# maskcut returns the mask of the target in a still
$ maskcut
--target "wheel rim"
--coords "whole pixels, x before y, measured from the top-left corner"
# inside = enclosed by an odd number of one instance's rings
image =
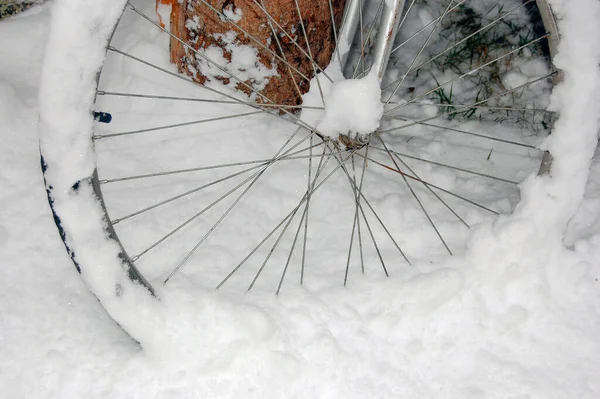
[[[387,104],[382,126],[367,145],[345,149],[334,143],[324,143],[305,129],[298,129],[278,114],[262,115],[254,108],[229,102],[250,101],[217,85],[211,86],[230,97],[217,96],[155,68],[169,69],[164,60],[140,62],[144,55],[164,57],[151,41],[121,42],[118,31],[99,85],[97,109],[109,111],[116,120],[109,125],[100,125],[94,137],[98,154],[98,173],[93,188],[106,205],[106,217],[113,238],[122,244],[124,258],[134,272],[130,277],[164,282],[185,275],[208,286],[241,286],[250,289],[258,285],[279,292],[284,284],[294,282],[328,285],[332,280],[346,283],[360,273],[387,275],[400,272],[407,265],[461,252],[470,226],[495,214],[510,212],[519,197],[516,184],[539,166],[542,154],[534,149],[542,137],[523,137],[523,127],[495,125],[493,134],[480,131],[482,126],[489,128],[488,113],[494,119],[521,113],[525,121],[551,125],[539,93],[531,88],[536,84],[545,85],[547,94],[554,71],[548,69],[524,82],[513,76],[512,86],[482,99],[457,86],[472,77],[472,69],[482,70],[523,52],[540,38],[534,37],[463,71],[457,64],[437,76],[424,66],[451,64],[446,56],[461,49],[450,44],[417,61],[413,54],[428,51],[431,40],[426,28],[418,35],[411,37],[428,23],[410,30],[403,25],[399,44],[410,43],[413,49],[391,59],[400,73],[388,72],[383,99]],[[178,114],[189,113],[202,117],[183,121],[154,117],[160,124],[139,121],[166,107]],[[439,30],[454,31],[458,20],[445,29],[441,23],[456,10],[442,1],[436,12],[446,15],[437,25],[434,8],[429,16]],[[351,58],[351,73],[360,76],[368,57]],[[536,98],[537,107],[529,101],[502,103],[503,97],[514,97],[518,93]],[[505,11],[481,23],[481,28],[506,23]],[[479,39],[475,28],[452,40],[470,45],[469,38]],[[153,36],[164,44],[169,37],[144,21],[153,31]],[[406,15],[423,11],[416,2],[407,2],[411,8]],[[210,132],[198,141],[198,129],[210,125]],[[273,139],[255,139],[256,130],[267,136],[275,131]],[[363,40],[369,36],[370,26],[364,24],[360,34]],[[302,196],[311,185],[316,190],[310,197]],[[121,73],[108,77],[109,68],[121,69]],[[127,87],[146,88],[146,92],[123,90]],[[162,152],[171,154],[167,161],[158,159]],[[515,3],[513,16],[524,10]],[[267,236],[265,243],[254,253],[254,248]],[[241,130],[230,123],[240,119]],[[164,88],[165,74],[172,82]],[[239,215],[227,226],[231,214]],[[214,103],[196,101],[200,96]],[[484,169],[483,157],[492,167]],[[482,122],[473,123],[473,117],[481,117]],[[140,80],[140,67],[147,68]],[[182,176],[195,176],[187,183]],[[280,157],[272,166],[268,160]],[[527,68],[527,59],[518,68]],[[198,102],[204,106],[198,115]],[[503,162],[493,162],[500,155]],[[227,188],[213,189],[231,183]]]

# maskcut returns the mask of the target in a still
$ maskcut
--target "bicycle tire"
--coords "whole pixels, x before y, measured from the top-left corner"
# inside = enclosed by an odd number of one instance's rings
[[[72,92],[78,95],[65,102],[72,105],[75,100],[83,105],[79,107],[81,129],[61,127],[60,120],[47,115],[42,116],[40,147],[42,167],[49,201],[60,235],[73,262],[91,290],[118,323],[126,317],[124,302],[137,303],[141,295],[152,299],[157,293],[151,280],[156,280],[156,275],[151,279],[146,278],[135,265],[135,257],[129,254],[114,228],[115,220],[110,218],[104,199],[103,178],[99,178],[96,166],[93,138],[99,140],[93,126],[94,111],[102,111],[94,105],[106,47],[112,38],[121,16],[121,10],[127,7],[125,1],[112,8],[108,16],[101,6],[90,7],[91,2],[81,2],[77,7],[81,12],[79,26],[84,26],[102,13],[105,24],[101,24],[94,42],[95,48],[85,50],[93,53],[94,65],[76,65],[75,70],[85,77],[74,83],[80,85]],[[546,30],[553,39],[549,41],[549,56],[553,56],[556,50],[558,29],[546,0],[537,0]],[[51,40],[59,41],[69,35],[55,26]],[[53,54],[54,59],[73,56],[73,49],[63,48],[64,53]],[[43,74],[48,83],[56,71],[49,67]],[[371,254],[373,259],[381,259],[382,255],[378,249]],[[447,102],[445,110],[449,116],[456,114]],[[83,161],[67,159],[83,153]],[[48,84],[45,90],[49,90],[56,85]],[[559,72],[552,70],[551,76],[556,76]],[[428,189],[440,187],[430,184]],[[71,143],[70,148],[65,148],[65,143]],[[425,125],[430,121],[423,117]],[[345,284],[348,271],[346,266]],[[69,77],[66,82],[74,82]],[[388,274],[385,265],[382,269]],[[54,23],[61,23],[59,18]],[[88,15],[82,14],[85,9]]]

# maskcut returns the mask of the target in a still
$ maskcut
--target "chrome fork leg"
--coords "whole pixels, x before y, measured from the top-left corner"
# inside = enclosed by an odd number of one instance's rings
[[[349,53],[360,19],[360,8],[363,6],[364,0],[347,0],[344,10],[344,14],[341,28],[338,37],[338,47],[336,50],[336,58],[339,53],[341,68],[343,72]]]
[[[373,51],[373,63],[370,69],[372,73],[376,73],[379,81],[382,81],[389,59],[394,41],[405,4],[405,0],[385,0],[383,7],[382,14],[377,37]],[[359,22],[360,16],[359,12],[364,2],[363,0],[347,0],[345,8],[343,21],[338,38],[338,47],[336,50],[339,54],[341,65],[343,70],[348,58],[349,50],[355,35]]]
[[[376,73],[380,84],[386,70],[394,41],[405,4],[405,0],[385,0],[379,29],[373,53],[373,62],[370,73]]]

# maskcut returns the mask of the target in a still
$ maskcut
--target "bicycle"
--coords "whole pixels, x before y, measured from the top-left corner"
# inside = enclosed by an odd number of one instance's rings
[[[74,61],[60,76],[45,77],[64,80],[63,106],[56,115],[46,115],[40,143],[44,176],[51,209],[65,247],[88,286],[118,323],[124,318],[123,305],[159,298],[163,286],[184,276],[205,288],[271,290],[278,294],[292,277],[299,284],[349,284],[355,275],[376,273],[387,276],[415,263],[435,261],[463,250],[471,225],[510,211],[518,199],[518,182],[532,173],[550,173],[552,156],[536,149],[553,124],[547,98],[558,73],[550,64],[560,37],[547,0],[507,1],[508,11],[495,2],[435,1],[293,1],[297,22],[288,27],[272,8],[278,2],[197,0],[158,3],[159,19],[151,2],[133,0],[106,8],[102,2],[72,3],[73,27],[57,18],[54,28],[65,42],[62,58]],[[330,25],[324,41],[334,45],[325,63],[316,61],[309,33],[318,15]],[[261,14],[261,39],[249,32],[243,18]],[[184,14],[185,40],[169,29]],[[540,13],[543,31],[535,30],[526,10]],[[90,36],[78,39],[72,33],[85,28],[93,27]],[[224,32],[201,30],[217,20]],[[306,58],[296,62],[285,54],[288,48]],[[201,119],[174,120],[179,115],[200,113]],[[281,91],[292,93],[278,102],[269,97]],[[288,83],[267,91],[274,78]],[[304,19],[309,3],[321,7]],[[78,114],[64,126],[66,113]],[[349,103],[348,96],[367,99]],[[156,116],[160,110],[171,116]],[[154,123],[139,123],[142,117]]]

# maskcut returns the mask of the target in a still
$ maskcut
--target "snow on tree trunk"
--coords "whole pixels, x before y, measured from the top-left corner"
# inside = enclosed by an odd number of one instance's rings
[[[257,102],[296,105],[301,104],[301,95],[309,91],[309,81],[314,75],[315,69],[312,63],[304,53],[312,55],[319,67],[324,69],[329,62],[336,47],[329,2],[321,0],[297,0],[302,15],[303,29],[294,0],[193,0],[173,1],[165,0],[172,4],[170,23],[171,32],[187,44],[183,44],[175,38],[171,39],[171,61],[177,65],[180,72],[188,75],[201,84],[216,79],[231,85],[255,98]],[[332,0],[332,6],[337,30],[341,22],[344,4],[344,0]],[[196,51],[200,51],[244,82],[240,83],[199,55]],[[263,5],[274,21],[270,20],[261,9]],[[306,45],[305,30],[308,37],[310,52]],[[262,94],[257,96],[248,86]],[[280,60],[285,59],[292,67]],[[233,21],[237,26],[227,20]]]

